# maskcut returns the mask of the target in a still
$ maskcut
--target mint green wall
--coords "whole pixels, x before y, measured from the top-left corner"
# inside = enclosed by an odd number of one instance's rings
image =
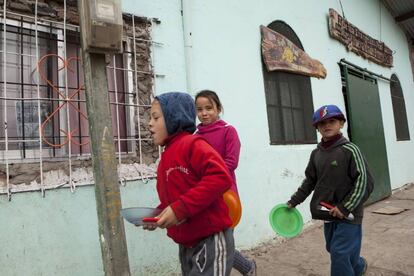
[[[11,201],[7,202],[7,196],[1,195],[0,202],[1,231],[0,238],[1,251],[0,256],[0,274],[9,276],[32,275],[102,275],[103,272],[98,234],[96,210],[94,196],[93,187],[81,187],[73,194],[67,189],[46,192],[46,197],[42,198],[40,192],[14,194]]]
[[[181,5],[179,0],[170,0],[166,1],[160,0],[143,1],[131,0],[123,0],[122,3],[124,12],[130,13],[139,16],[143,16],[149,18],[158,18],[162,23],[153,25],[152,34],[152,38],[155,42],[162,43],[162,45],[153,45],[153,57],[156,74],[164,75],[156,79],[156,93],[172,91],[187,91],[186,82],[185,57],[185,50],[183,46],[183,33],[181,13]]]
[[[300,39],[307,53],[312,57],[321,61],[329,73],[326,79],[311,78],[314,104],[315,108],[327,103],[334,103],[344,109],[344,103],[341,90],[340,71],[337,62],[342,58],[374,72],[390,77],[392,73],[397,73],[402,83],[407,109],[408,118],[412,118],[414,105],[413,86],[406,39],[403,33],[383,6],[377,0],[361,1],[343,1],[343,8],[347,19],[373,38],[382,40],[396,52],[394,56],[395,66],[390,69],[372,63],[347,50],[341,43],[330,38],[328,31],[328,9],[333,8],[341,14],[341,8],[338,1],[323,0],[315,2],[298,0],[288,1],[261,0],[257,1],[236,0],[222,1],[217,0],[203,1],[183,0],[183,20],[185,59],[188,91],[192,94],[201,89],[209,88],[217,91],[222,99],[225,111],[223,118],[237,127],[242,143],[242,150],[240,162],[237,172],[239,189],[244,208],[244,215],[235,235],[239,246],[246,247],[251,246],[274,236],[267,222],[267,215],[272,206],[280,202],[285,202],[300,183],[310,152],[315,145],[282,146],[270,146],[262,73],[259,25],[266,25],[275,20],[283,20],[292,27]],[[414,148],[413,142],[396,142],[389,83],[380,80],[378,84],[380,93],[392,187],[396,188],[414,180],[414,175],[408,167],[414,160],[414,156],[403,156],[407,152],[413,152]],[[134,5],[134,9],[142,10],[152,16],[158,17],[157,10],[164,11],[160,2],[148,2]],[[307,221],[310,217],[306,202],[299,207]],[[409,121],[410,132],[414,135],[413,121]],[[163,62],[175,64],[174,60],[168,59]],[[398,163],[394,160],[405,160]]]
[[[346,17],[350,22],[375,39],[381,39],[395,52],[394,56],[395,66],[390,69],[372,63],[350,52],[339,42],[330,38],[328,31],[328,12],[331,7],[341,14],[341,9],[338,1],[323,0],[317,1],[303,1],[299,0],[287,1],[262,0],[256,1],[218,0],[202,1],[184,0],[184,15],[190,14],[189,19],[185,20],[185,35],[191,42],[191,47],[187,48],[188,53],[187,68],[191,73],[191,89],[192,93],[200,89],[209,88],[217,91],[222,99],[225,112],[223,118],[237,127],[242,143],[242,149],[240,163],[237,172],[238,184],[244,208],[244,214],[236,233],[237,244],[242,247],[254,245],[274,236],[267,221],[268,212],[277,203],[286,202],[293,191],[300,185],[310,152],[315,145],[281,146],[270,146],[262,71],[259,26],[268,24],[275,20],[282,20],[291,26],[300,39],[306,52],[312,57],[321,61],[327,70],[327,79],[311,78],[313,100],[315,109],[324,104],[335,103],[344,110],[340,73],[338,62],[342,58],[374,72],[389,77],[395,72],[400,78],[404,92],[408,118],[413,118],[414,107],[413,82],[409,60],[407,41],[402,31],[383,7],[375,0],[365,1],[351,0],[342,2]],[[414,174],[410,167],[414,160],[414,156],[405,154],[414,151],[413,141],[396,142],[393,114],[389,87],[389,83],[379,80],[379,89],[387,146],[392,188],[399,187],[414,180]],[[298,207],[306,221],[310,219],[307,202]],[[409,119],[410,134],[414,138],[414,121]]]
[[[153,27],[153,40],[164,44],[154,47],[155,71],[166,76],[157,78],[156,93],[187,90],[193,95],[198,89],[209,88],[217,91],[223,102],[225,112],[223,118],[238,129],[242,145],[240,163],[237,172],[239,190],[244,209],[242,219],[235,232],[237,247],[247,248],[275,237],[267,220],[268,213],[275,204],[286,201],[301,182],[309,154],[315,145],[279,146],[269,146],[269,139],[260,52],[260,25],[266,25],[275,20],[283,20],[293,28],[309,55],[323,63],[328,72],[327,79],[311,79],[314,107],[333,102],[343,108],[344,104],[341,92],[340,72],[337,62],[342,58],[374,72],[388,77],[393,73],[398,74],[404,93],[411,137],[414,139],[414,89],[405,36],[385,9],[375,0],[354,0],[342,1],[346,17],[353,24],[372,37],[383,41],[395,52],[393,69],[384,68],[347,51],[343,45],[329,37],[327,24],[328,10],[332,8],[341,13],[338,1],[326,0],[311,1],[295,0],[288,1],[262,0],[253,1],[241,0],[218,1],[183,0],[184,21],[181,17],[181,0],[140,0],[123,0],[123,11],[138,15],[159,18],[161,23]],[[38,192],[14,195],[10,203],[4,195],[0,196],[0,216],[2,220],[0,231],[0,244],[3,248],[0,257],[0,275],[102,275],[102,267],[93,187],[79,187],[73,195],[68,189],[47,192],[46,198],[41,198]],[[145,232],[131,225],[125,224],[131,270],[133,275],[171,275],[178,272],[177,247],[165,234],[164,230]],[[392,189],[414,181],[414,173],[411,167],[414,159],[414,145],[412,141],[396,142],[394,122],[388,82],[378,81],[387,147]],[[138,181],[121,188],[123,207],[142,206],[155,206],[157,199],[154,180],[147,184]],[[307,201],[298,207],[306,221],[310,219]]]
[[[6,195],[0,195],[0,216],[2,220],[0,231],[0,275],[16,276],[27,275],[40,275],[45,276],[60,275],[64,276],[83,275],[91,276],[103,274],[100,246],[98,238],[98,230],[94,190],[92,186],[78,187],[73,194],[67,188],[46,192],[46,197],[42,198],[39,192],[12,194],[12,201],[8,203]],[[152,33],[154,41],[163,45],[153,45],[155,72],[164,76],[157,77],[156,84],[157,92],[174,91],[186,91],[186,76],[180,1],[123,1],[123,11],[148,17],[155,17],[162,21],[160,25],[154,24]],[[178,247],[166,236],[165,229],[148,232],[127,223],[125,226],[130,265],[132,275],[175,275],[179,270],[177,257]],[[121,189],[123,207],[154,206],[158,203],[154,179],[146,184],[140,181],[129,183]]]
[[[131,275],[175,275],[180,271],[178,257],[178,247],[171,239],[166,236],[166,230],[158,229],[154,231],[145,231],[140,227],[136,227],[129,223],[125,223],[128,251],[131,271]],[[155,181],[152,180],[147,183],[139,181],[128,184],[121,189],[122,203],[123,208],[134,207],[156,207],[159,202],[155,187]]]
[[[93,186],[78,187],[73,194],[67,188],[51,191],[46,191],[46,197],[42,198],[40,192],[14,194],[10,203],[5,195],[0,196],[0,216],[2,220],[0,231],[0,275],[15,276],[29,275],[34,276],[40,275],[44,276],[103,275],[103,271],[100,244],[98,238],[98,228],[95,197]],[[178,248],[170,239],[166,237],[165,230],[145,231],[126,222],[125,224],[131,275],[174,275],[179,269],[177,257]],[[158,201],[155,189],[155,183],[152,179],[147,185],[140,181],[129,183],[125,187],[121,187],[122,203],[123,207],[155,207]]]

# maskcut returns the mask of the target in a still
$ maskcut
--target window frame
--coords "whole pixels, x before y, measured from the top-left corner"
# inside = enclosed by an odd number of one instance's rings
[[[312,116],[314,108],[313,101],[310,77],[308,76],[281,71],[274,71],[268,72],[262,56],[262,67],[265,95],[270,145],[289,145],[312,144],[317,144],[317,139],[316,130],[312,124]],[[299,38],[291,27],[286,23],[280,20],[274,20],[267,27],[285,36],[290,40],[298,47],[304,51],[304,50]],[[284,105],[282,101],[282,94],[286,93],[281,86],[282,83],[288,83],[287,87],[289,98],[289,105]],[[297,116],[295,118],[295,110],[303,114],[300,117],[302,122],[300,131],[302,134],[297,133],[298,125],[295,125]],[[274,25],[285,28],[294,37],[290,37],[284,33]],[[301,106],[295,106],[292,100],[293,95],[298,97]],[[274,104],[271,100],[272,95],[277,99],[278,103]],[[288,120],[292,121],[290,125],[284,124]],[[290,115],[283,115],[287,109]],[[271,84],[273,81],[274,87],[270,88]],[[293,90],[294,86],[298,87]],[[309,92],[309,96],[305,95]]]
[[[90,146],[88,152],[73,153],[69,153],[70,148],[66,146],[58,147],[52,147],[48,145],[42,140],[42,150],[40,153],[39,136],[29,140],[19,134],[16,142],[8,138],[8,144],[31,143],[31,141],[37,145],[32,147],[23,149],[8,149],[6,157],[6,150],[0,149],[0,165],[7,158],[11,163],[27,163],[38,162],[40,155],[47,161],[58,160],[66,160],[68,155],[80,160],[90,159],[91,155],[91,151]],[[12,18],[6,18],[4,23],[1,17],[0,24],[17,28],[19,31],[22,30],[36,31],[47,34],[52,34],[56,36],[56,55],[64,57],[69,44],[74,43],[70,41],[64,40],[65,29],[57,23],[46,26],[25,21],[23,18],[20,20]],[[137,153],[136,139],[128,139],[128,137],[135,137],[136,133],[134,119],[136,106],[134,106],[133,99],[129,94],[125,94],[128,100],[123,107],[125,111],[125,122],[120,124],[125,126],[126,139],[121,139],[120,142],[126,144],[127,151],[118,152],[118,146],[116,146],[116,155],[122,157],[135,156]],[[134,57],[130,54],[132,46],[126,43],[128,51],[120,54],[122,56],[123,68],[108,65],[107,68],[112,75],[114,70],[121,70],[122,74],[122,79],[125,89],[124,93],[133,93],[134,89],[133,77],[132,63]],[[54,70],[53,74],[56,74],[57,86],[63,91],[66,86],[65,74],[58,74],[55,67],[46,70]],[[56,132],[60,132],[60,129],[67,129],[67,123],[66,112],[60,111],[58,117],[58,127]],[[49,98],[63,100],[52,106],[52,110],[64,101],[62,96],[53,91]],[[65,25],[66,31],[79,33],[79,29],[77,26]],[[31,41],[28,47],[36,52],[36,41]],[[66,135],[54,134],[60,140],[65,139]],[[117,134],[114,132],[114,143],[118,144]],[[37,107],[37,96],[34,96],[32,101]],[[109,106],[116,105],[115,109],[119,106],[114,100]],[[10,101],[16,103],[24,100],[11,100]],[[16,118],[15,124],[17,129],[19,123]],[[76,51],[80,50],[80,45],[71,47],[77,47]],[[20,36],[18,41],[13,41],[13,43],[20,43]],[[5,144],[5,138],[2,138],[2,144]],[[2,82],[3,85],[8,83],[7,80]],[[47,43],[50,43],[51,39],[47,38]],[[1,68],[5,62],[3,60],[0,66]],[[41,98],[40,104],[46,99]],[[20,53],[13,53],[13,55],[20,55]],[[4,103],[1,102],[3,112]],[[36,59],[32,56],[29,56],[30,59]],[[31,35],[24,34],[25,36],[32,37]],[[38,42],[38,48],[42,45]],[[28,142],[17,142],[20,140]],[[24,83],[24,79],[19,81]],[[0,92],[3,93],[3,87]],[[115,93],[115,90],[109,93]],[[9,101],[4,98],[3,101]],[[86,100],[77,100],[85,102]],[[36,90],[35,85],[33,90]],[[77,135],[76,138],[81,138]],[[35,73],[37,76],[37,69]],[[2,36],[4,31],[2,30]],[[53,100],[49,101],[53,103]]]
[[[5,154],[5,150],[0,150],[0,159],[3,160],[7,158],[13,162],[22,162],[23,159],[35,160],[39,158],[40,154],[45,158],[63,158],[65,154],[65,148],[58,148],[54,149],[48,146],[45,146],[42,141],[42,152],[40,153],[40,147],[38,146],[22,150],[22,149],[8,150],[8,158]],[[10,26],[20,29],[18,30],[24,29],[32,31],[35,31],[35,25],[36,24],[9,18],[6,18],[4,25],[3,18],[0,19],[2,26]],[[51,31],[48,27],[37,25],[38,32],[49,33],[56,35],[56,50],[59,51],[59,34],[59,30],[55,28]],[[33,143],[39,143],[39,136],[37,139],[33,139]],[[35,97],[31,102],[35,103],[37,106],[37,101]],[[30,48],[34,44],[36,49],[36,41],[29,46]],[[59,116],[59,122],[65,121]],[[0,67],[2,67],[4,63],[2,60]],[[8,82],[3,80],[3,85]],[[16,118],[16,128],[18,123]],[[17,144],[22,142],[12,142]],[[2,36],[5,30],[2,30]],[[11,53],[14,55],[19,53]],[[2,100],[7,101],[7,98]],[[3,103],[1,103],[2,107],[3,109]],[[31,55],[29,58],[33,58]],[[25,82],[22,79],[21,82]],[[4,93],[1,90],[0,93]],[[2,143],[6,143],[3,140]],[[42,99],[40,102],[44,101]],[[10,140],[8,142],[10,145]],[[21,140],[25,141],[26,139]],[[27,141],[30,143],[30,140]],[[20,41],[16,41],[17,43]],[[18,101],[16,98],[16,102]],[[3,90],[4,88],[0,89]]]
[[[397,141],[410,141],[410,134],[408,121],[408,117],[406,112],[406,108],[404,94],[398,77],[396,74],[392,74],[390,80],[391,78],[390,85],[390,94],[392,103],[392,107],[393,113],[396,138]]]
[[[154,53],[158,47],[163,47],[163,43],[154,41],[151,34],[154,26],[159,23],[158,19],[132,15],[123,13],[124,50],[122,54],[123,60],[127,60],[120,69],[122,75],[116,70],[117,79],[123,79],[123,83],[118,90],[122,89],[125,101],[121,100],[119,105],[131,110],[125,118],[129,118],[126,137],[119,137],[127,143],[128,149],[127,153],[117,152],[119,183],[124,186],[128,181],[142,180],[145,184],[150,179],[156,177],[156,164],[162,150],[153,143],[146,123],[149,117],[151,102],[154,98],[156,78],[165,76],[154,71]],[[45,196],[45,191],[63,187],[70,188],[71,193],[79,186],[94,185],[92,170],[92,162],[90,153],[79,156],[71,154],[64,154],[60,157],[48,156],[39,150],[45,142],[39,140],[39,133],[34,133],[28,138],[37,143],[38,155],[31,159],[27,156],[18,155],[15,160],[11,159],[7,133],[11,129],[4,126],[4,122],[10,117],[9,113],[15,112],[13,105],[7,105],[7,101],[14,102],[28,100],[36,102],[40,100],[57,103],[59,99],[50,92],[51,88],[43,81],[39,95],[35,88],[39,85],[34,80],[32,69],[28,72],[20,70],[10,70],[4,79],[3,84],[16,85],[17,97],[12,97],[7,92],[8,86],[1,87],[3,103],[6,108],[12,108],[12,112],[6,111],[5,117],[0,120],[3,130],[0,152],[2,171],[6,177],[0,180],[0,195],[5,193],[10,201],[13,193],[39,191]],[[23,62],[23,66],[29,64],[28,68],[36,67],[38,60],[46,53],[57,54],[57,49],[51,47],[47,41],[52,39],[55,43],[58,38],[47,35],[51,29],[66,31],[80,33],[77,19],[64,21],[65,15],[50,20],[47,16],[32,14],[26,14],[8,9],[2,15],[0,21],[7,34],[2,44],[14,41],[12,45],[21,45],[18,38],[19,34],[27,35],[32,39],[25,37],[19,40],[29,45],[28,49],[32,48],[32,42],[36,37],[42,40],[35,45],[48,45],[48,48],[42,46],[32,53],[26,54],[36,62],[30,60]],[[21,32],[13,27],[10,32],[17,34],[9,36],[8,29],[9,21],[18,21],[18,28],[23,22],[32,28]],[[47,66],[52,66],[57,71],[57,62],[51,61],[52,65],[43,65],[46,78],[58,83],[57,76],[49,76]],[[17,48],[15,60],[1,62],[8,67],[20,64],[20,55],[21,51]],[[24,142],[28,141],[27,136],[18,135],[16,126],[11,134],[15,140],[20,139]],[[72,43],[80,44],[76,34],[69,39],[66,35],[65,45]],[[43,26],[47,29],[46,35],[36,36],[35,32]],[[35,124],[38,114],[28,115],[28,122]],[[80,57],[79,53],[69,50],[69,55]],[[21,87],[30,87],[22,93],[17,88]],[[19,116],[21,124],[25,124],[24,117]],[[76,91],[75,87],[69,83],[69,89]],[[63,92],[66,86],[60,85],[59,89]],[[74,94],[74,103],[80,102]],[[76,84],[80,77],[71,80]],[[8,81],[9,76],[13,76],[13,81]],[[111,106],[118,103],[114,101],[109,103]],[[11,52],[10,48],[6,45],[7,52]],[[44,120],[40,111],[41,117],[40,124]],[[23,75],[22,81],[17,77]],[[134,136],[129,136],[128,130]],[[18,125],[17,118],[14,124]],[[19,48],[25,50],[26,46]],[[31,139],[32,136],[38,139]],[[64,2],[61,6],[63,10]],[[87,100],[82,98],[82,102]]]

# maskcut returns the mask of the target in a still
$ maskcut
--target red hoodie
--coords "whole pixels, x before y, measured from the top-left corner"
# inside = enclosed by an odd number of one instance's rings
[[[160,201],[159,208],[163,209],[170,205],[174,212],[178,220],[183,222],[167,229],[167,235],[177,243],[190,247],[194,245],[202,239],[213,234],[228,228],[233,224],[228,214],[228,209],[222,198],[223,193],[230,188],[232,181],[231,177],[223,160],[220,156],[204,139],[199,136],[192,135],[186,132],[182,132],[171,139],[168,143],[162,155],[157,171],[157,189]]]

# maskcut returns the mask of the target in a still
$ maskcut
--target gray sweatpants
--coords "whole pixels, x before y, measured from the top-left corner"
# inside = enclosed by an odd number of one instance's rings
[[[229,276],[233,265],[234,253],[234,247],[233,230],[228,229],[210,236],[204,239],[194,246],[189,248],[179,245],[179,257],[181,264],[182,275],[185,276]]]

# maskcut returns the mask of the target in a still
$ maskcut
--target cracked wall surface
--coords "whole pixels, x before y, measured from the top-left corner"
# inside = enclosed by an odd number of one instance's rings
[[[123,14],[123,37],[125,50],[130,52],[134,58],[130,58],[129,68],[136,72],[132,81],[135,88],[134,104],[139,106],[134,108],[135,152],[122,157],[122,163],[118,167],[120,182],[131,180],[156,177],[155,163],[159,155],[159,148],[153,145],[148,127],[150,106],[152,99],[154,83],[154,71],[151,62],[151,48],[152,44],[151,31],[152,24],[151,19]],[[42,162],[43,178],[43,186],[47,188],[54,188],[69,185],[70,179],[74,185],[87,185],[93,183],[92,164],[90,156],[82,156],[82,160],[73,156],[69,165],[68,159],[61,158],[57,160],[44,157]],[[30,190],[36,190],[40,184],[40,162],[30,162],[23,159],[16,162],[8,162],[9,189],[16,192]],[[37,0],[37,16],[39,21],[48,20],[55,22],[63,22],[65,15],[64,0]],[[7,18],[17,18],[21,15],[35,16],[36,1],[30,0],[14,0],[6,2],[7,10]],[[66,0],[66,24],[79,25],[79,18],[76,0]],[[6,192],[6,163],[3,158],[0,165],[0,193]],[[0,0],[1,8],[5,2]]]

